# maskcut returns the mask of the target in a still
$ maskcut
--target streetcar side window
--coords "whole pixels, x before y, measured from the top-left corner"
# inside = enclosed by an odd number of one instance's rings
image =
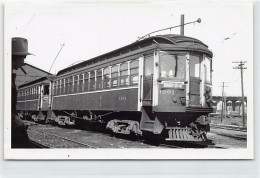
[[[19,101],[20,97],[20,90],[17,94],[17,98]]]
[[[63,82],[63,94],[67,93],[66,92],[66,79],[64,77]]]
[[[38,90],[39,90],[37,86],[36,91],[37,97],[38,99],[38,94],[39,94]]]
[[[62,78],[60,81],[60,95],[63,94],[63,90],[64,82]]]
[[[111,70],[111,78],[112,88],[114,88],[118,86],[118,65],[114,65]]]
[[[88,82],[89,78],[89,74],[87,73],[85,73],[84,76],[85,81],[84,82],[84,91],[88,91],[89,81]]]
[[[71,75],[69,78],[68,92],[68,93],[72,93],[73,85],[73,77]]]
[[[32,99],[36,98],[35,97],[35,87],[32,87]]]
[[[53,84],[53,96],[57,95],[56,94],[56,81],[54,81]],[[37,93],[37,88],[36,90],[36,95]]]
[[[78,87],[78,79],[79,79],[78,75],[75,75],[74,78],[74,92],[75,94],[78,90],[77,91]]]
[[[34,89],[32,86],[31,91],[31,97],[33,100],[34,93],[33,89]]]
[[[84,74],[80,74],[79,77],[79,92],[84,91]]]
[[[27,99],[30,99],[30,87],[28,90],[28,95]]]
[[[95,71],[91,71],[90,74],[90,91],[94,91],[95,89]]]
[[[128,70],[129,66],[128,68],[129,63],[127,62],[126,62],[120,65],[120,86],[126,86],[129,84],[128,79],[129,81]]]
[[[110,88],[110,83],[111,75],[110,71],[111,73],[111,66],[109,66],[104,69],[103,80],[103,88],[106,89]]]
[[[74,91],[75,80],[75,76],[72,76],[72,80],[71,93],[75,92]]]
[[[59,81],[56,81],[56,95],[58,95],[59,85]],[[39,90],[39,92],[40,92],[40,91]],[[38,92],[38,94],[39,94],[39,93]]]
[[[102,69],[98,69],[96,72],[96,90],[98,90],[102,89]]]
[[[133,60],[132,62],[131,60],[130,67],[130,85],[137,85],[138,83],[138,77],[139,61],[137,60]]]
[[[69,91],[69,87],[70,89],[69,84],[70,84],[69,81],[69,77],[65,79],[65,93],[66,95]]]

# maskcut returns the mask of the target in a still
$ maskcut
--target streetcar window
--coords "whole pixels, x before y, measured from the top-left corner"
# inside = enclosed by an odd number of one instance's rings
[[[78,91],[78,84],[79,76],[77,75],[75,76],[74,77],[74,86],[73,91],[76,92]]]
[[[66,78],[65,83],[65,93],[66,95],[69,91],[70,86],[69,88],[70,85],[70,82],[69,78]]]
[[[64,79],[62,79],[60,85],[61,85],[60,88],[60,94],[63,94],[64,90]]]
[[[59,85],[59,93],[61,96],[62,92],[62,80],[60,80]]]
[[[71,77],[73,76],[69,77],[68,91],[68,93],[71,93],[73,89],[73,77]]]
[[[32,91],[32,99],[34,99],[34,97],[35,91],[33,86]]]
[[[118,65],[114,65],[112,68],[111,73],[111,79],[112,87],[117,87],[118,85]]]
[[[79,77],[79,91],[84,91],[84,74],[80,74]]]
[[[58,95],[59,86],[59,82],[57,80],[56,82],[56,95]],[[39,94],[39,93],[38,92],[38,94]]]
[[[205,60],[205,82],[209,84],[211,84],[212,80],[211,71],[211,59],[210,59],[206,57]]]
[[[29,92],[31,92],[29,88],[28,90],[28,99],[30,99],[30,97],[31,93]]]
[[[153,56],[145,56],[144,65],[145,66],[144,69],[144,75],[147,76],[153,75],[154,71],[154,67],[153,62],[154,64]]]
[[[186,57],[185,55],[177,54],[172,54],[164,52],[161,52],[160,55],[160,77],[164,78],[179,79],[185,79],[186,63]]]
[[[190,77],[194,77],[199,78],[200,76],[200,58],[199,56],[191,55],[190,58],[190,63],[189,61],[190,69]]]
[[[31,88],[31,97],[33,100],[34,96],[34,88]]]
[[[96,90],[102,89],[102,69],[98,69],[96,72]]]
[[[49,95],[49,85],[45,85],[44,88],[43,95]]]
[[[103,88],[105,89],[110,88],[110,84],[111,74],[110,75],[111,70],[111,66],[107,67],[104,69],[104,71],[103,78],[104,76],[103,83]]]
[[[128,65],[129,63],[127,62],[120,65],[120,86],[124,86],[128,85],[128,77],[129,79],[128,72]]]
[[[64,77],[63,82],[63,94],[67,93],[66,92],[66,79]]]
[[[56,93],[56,81],[54,81],[53,84],[53,94],[55,97]],[[37,93],[37,87],[36,89],[36,95]]]
[[[89,75],[90,74],[86,73],[84,75],[85,82],[84,80],[84,91],[88,91],[88,85],[89,87],[88,83]]]
[[[133,60],[132,62],[131,60],[130,67],[130,85],[134,85],[138,84],[138,73],[139,61],[137,60]]]
[[[75,76],[72,76],[72,80],[71,91],[73,94],[74,90],[75,80]]]
[[[90,74],[90,89],[91,91],[95,90],[95,71],[91,71]]]

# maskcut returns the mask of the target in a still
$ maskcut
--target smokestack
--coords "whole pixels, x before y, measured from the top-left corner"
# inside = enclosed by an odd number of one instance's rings
[[[181,22],[180,31],[180,35],[184,35],[184,15],[182,13],[181,18]]]

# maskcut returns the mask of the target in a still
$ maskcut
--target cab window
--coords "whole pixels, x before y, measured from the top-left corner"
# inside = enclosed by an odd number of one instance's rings
[[[163,78],[175,79],[179,80],[183,80],[185,79],[186,63],[186,55],[182,54],[173,54],[166,52],[161,52],[160,55],[160,77]]]

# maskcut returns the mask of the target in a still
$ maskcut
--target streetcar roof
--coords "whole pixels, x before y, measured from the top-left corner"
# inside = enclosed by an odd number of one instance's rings
[[[17,88],[21,89],[29,86],[32,86],[38,84],[49,84],[49,81],[53,80],[55,77],[54,75],[48,75],[37,79],[21,85]]]
[[[165,44],[171,45],[172,49],[176,50],[176,51],[180,50],[181,51],[198,51],[206,53],[208,56],[212,57],[212,53],[204,43],[197,39],[190,37],[179,35],[169,34],[165,34],[167,35],[160,35],[154,36],[138,41],[135,42],[120,48],[101,55],[93,58],[74,65],[61,70],[57,73],[57,75],[61,75],[71,71],[85,67],[99,62],[104,61],[128,52],[133,51],[136,49],[141,49],[136,47],[145,47],[154,44],[156,45]]]

